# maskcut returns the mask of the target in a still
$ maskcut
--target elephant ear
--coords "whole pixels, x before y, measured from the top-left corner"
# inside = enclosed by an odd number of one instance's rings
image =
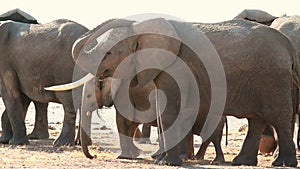
[[[164,69],[175,63],[177,57],[167,57],[162,54],[161,50],[164,50],[175,55],[178,55],[180,48],[181,43],[177,34],[173,26],[166,20],[162,18],[156,18],[158,19],[153,19],[141,22],[142,23],[134,23],[132,27],[134,34],[138,36],[137,41],[136,48],[137,52],[135,58],[134,56],[134,61],[137,73],[138,82],[139,86],[143,86],[149,82],[157,77],[161,72]],[[139,54],[143,54],[143,52],[139,52],[139,50],[143,50],[146,49],[160,49],[158,50],[152,50],[148,56],[144,57],[140,57]],[[150,63],[155,67],[160,68],[160,70],[156,69],[146,70],[147,71],[141,71],[146,65],[147,68],[147,62]]]
[[[93,74],[95,75],[98,68],[99,64],[105,55],[106,54],[106,50],[109,50],[112,46],[113,48],[112,44],[108,44],[104,50],[103,46],[102,46],[107,39],[112,33],[115,28],[131,26],[133,21],[118,19],[116,20],[112,19],[114,20],[109,20],[103,23],[92,30],[88,32],[83,35],[73,44],[72,51],[73,58],[76,63],[82,68],[88,72]],[[97,50],[97,46],[99,48],[100,45],[102,50]]]

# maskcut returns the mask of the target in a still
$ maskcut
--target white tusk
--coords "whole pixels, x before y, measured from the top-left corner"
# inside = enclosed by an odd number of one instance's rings
[[[66,84],[53,86],[43,88],[46,90],[51,91],[64,91],[73,89],[83,85],[85,83],[95,77],[93,74],[90,73],[88,74],[82,78],[74,82]]]

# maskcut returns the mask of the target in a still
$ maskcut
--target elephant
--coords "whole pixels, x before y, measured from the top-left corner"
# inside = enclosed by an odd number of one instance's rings
[[[54,142],[54,146],[70,145],[74,145],[76,110],[75,106],[77,101],[72,99],[72,91],[54,92],[45,91],[44,87],[59,83],[67,83],[72,81],[74,69],[76,66],[71,54],[72,45],[80,36],[88,31],[87,28],[75,22],[63,19],[44,24],[29,24],[10,21],[1,22],[0,29],[0,38],[1,44],[0,49],[1,53],[0,58],[0,75],[1,93],[6,109],[2,116],[2,134],[0,139],[0,143],[18,145],[29,144],[24,121],[26,111],[30,101],[34,101],[43,104],[45,112],[43,118],[46,125],[47,121],[47,105],[50,102],[62,103],[64,109],[64,118],[63,127],[60,136]],[[78,69],[77,75],[85,75],[84,71]]]
[[[49,137],[48,126],[47,111],[48,103],[42,103],[32,100],[34,104],[36,112],[35,122],[33,131],[28,135],[28,138],[33,139],[48,139]],[[9,11],[1,15],[0,16],[0,21],[5,21],[9,20],[18,22],[34,24],[38,24],[38,21],[30,15],[19,9],[15,9],[10,11]],[[1,95],[1,83],[0,85],[0,97]]]
[[[43,103],[32,100],[34,104],[36,112],[35,122],[33,131],[28,136],[29,139],[48,139],[49,137],[48,126],[47,111],[48,103]],[[38,21],[34,18],[28,14],[19,9],[16,9],[9,11],[1,15],[0,16],[0,21],[5,21],[9,20],[18,22],[34,24],[38,24]],[[1,89],[0,91],[0,97],[1,95]],[[1,88],[1,83],[0,85],[0,90]]]
[[[197,24],[193,26],[189,23],[169,20],[161,18],[157,18],[138,22],[127,20],[118,20],[105,22],[80,38],[74,43],[72,53],[75,62],[83,69],[93,75],[103,79],[109,77],[131,79],[134,74],[132,84],[143,86],[153,79],[157,89],[163,92],[167,102],[159,102],[159,108],[164,108],[159,121],[160,126],[164,134],[160,147],[165,150],[155,163],[174,165],[181,165],[180,150],[181,142],[174,145],[173,139],[179,138],[185,140],[184,130],[190,130],[184,125],[192,125],[191,132],[202,135],[201,129],[206,126],[205,119],[209,117],[210,93],[211,85],[218,85],[217,89],[225,87],[226,99],[224,110],[221,114],[234,116],[240,118],[248,118],[249,129],[240,152],[232,161],[232,165],[256,165],[259,142],[259,138],[266,124],[270,123],[275,129],[278,134],[279,144],[279,155],[271,165],[276,166],[297,166],[296,153],[292,138],[291,126],[295,107],[291,96],[295,96],[294,88],[298,88],[299,68],[294,62],[296,55],[289,39],[277,31],[263,25],[243,20],[234,20],[211,24]],[[197,30],[201,30],[210,41],[218,54],[222,64],[226,79],[226,86],[219,81],[221,85],[210,83],[207,71],[195,52],[187,45],[179,40],[186,37],[193,38]],[[176,75],[182,71],[177,69],[181,60],[189,67],[192,74],[181,74],[183,78],[174,80],[167,71],[174,71]],[[194,75],[201,98],[197,100],[198,95],[195,88],[190,88],[193,84],[192,78]],[[197,118],[190,116],[194,111],[193,106],[199,101],[201,106],[197,110]],[[179,133],[166,133],[170,126],[177,128]],[[154,68],[148,65],[149,69],[143,70],[141,66],[150,61]],[[184,126],[172,125],[175,120]],[[180,103],[180,110],[185,110],[180,115],[178,104]],[[148,49],[159,49],[155,52]],[[179,89],[178,83],[184,87]],[[222,73],[217,75],[222,79]],[[158,90],[157,95],[162,98]],[[185,90],[183,94],[180,89]],[[176,54],[177,57],[170,57]],[[195,123],[190,124],[194,119]]]
[[[275,17],[271,15],[264,11],[258,10],[252,10],[246,9],[243,11],[234,18],[239,19],[244,19],[249,20],[249,18],[251,18],[250,20],[254,22],[257,22],[271,27],[279,31],[288,37],[296,51],[297,56],[294,61],[295,64],[299,65],[300,63],[300,17],[296,15],[292,16],[288,16],[284,15],[283,16]],[[297,144],[298,149],[300,146],[300,130],[298,129]],[[298,117],[299,115],[299,111],[297,111]]]

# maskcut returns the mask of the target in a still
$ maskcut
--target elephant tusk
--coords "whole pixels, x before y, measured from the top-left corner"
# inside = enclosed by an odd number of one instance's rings
[[[92,74],[90,73],[88,74],[82,78],[74,82],[66,84],[53,86],[43,88],[46,90],[51,91],[64,91],[73,89],[83,85],[83,84],[87,82],[93,78],[96,77]]]

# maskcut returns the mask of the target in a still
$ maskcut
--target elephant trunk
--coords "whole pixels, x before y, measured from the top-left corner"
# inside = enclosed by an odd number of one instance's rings
[[[91,128],[91,112],[86,112],[88,113],[81,112],[81,123],[80,134],[82,150],[86,157],[91,159],[96,158],[96,155],[91,155],[88,149],[88,146],[91,145],[91,140],[90,136]]]
[[[92,142],[90,137],[91,135],[91,119],[92,115],[91,112],[96,109],[97,109],[96,104],[90,104],[93,103],[97,103],[96,97],[92,95],[95,95],[94,90],[95,92],[95,78],[85,83],[83,87],[83,91],[82,98],[81,107],[80,126],[81,124],[80,131],[80,135],[82,150],[86,157],[92,159],[96,157],[97,156],[92,156],[89,152],[88,147]],[[90,94],[92,96],[90,100],[89,98]]]
[[[119,19],[117,20],[110,20],[103,23],[85,34],[74,43],[72,51],[73,58],[76,63],[82,68],[86,71],[96,75],[99,66],[107,51],[97,49],[98,45],[99,47],[107,37],[112,30],[113,28],[130,26],[131,25],[133,21],[123,20]],[[106,48],[109,50],[110,47]]]

